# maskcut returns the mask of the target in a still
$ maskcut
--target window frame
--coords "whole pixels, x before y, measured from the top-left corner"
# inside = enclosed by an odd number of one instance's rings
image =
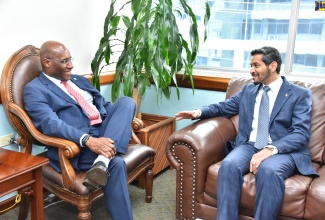
[[[314,81],[319,81],[319,78],[325,76],[323,74],[313,73],[304,72],[304,73],[297,72],[293,72],[293,68],[295,51],[296,33],[297,35],[299,17],[300,3],[301,0],[292,0],[292,4],[290,18],[289,23],[288,34],[286,44],[286,56],[284,60],[283,66],[281,69],[281,75],[285,76],[291,80]],[[198,66],[193,68],[193,76],[202,76],[222,78],[241,77],[250,77],[249,71],[246,69],[227,68],[217,67],[210,67]],[[308,25],[311,25],[310,21]]]

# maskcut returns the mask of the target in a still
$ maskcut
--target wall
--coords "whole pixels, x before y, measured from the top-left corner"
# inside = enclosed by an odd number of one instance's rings
[[[42,43],[48,40],[56,40],[65,44],[70,51],[71,55],[75,58],[73,74],[84,74],[91,73],[90,64],[95,53],[103,30],[103,23],[110,4],[109,0],[95,0],[97,1],[85,0],[81,1],[77,0],[45,0],[30,0],[26,1],[14,0],[0,1],[0,29],[2,33],[0,43],[1,52],[0,55],[0,70],[2,68],[9,57],[16,51],[22,47],[29,44],[40,47]],[[177,100],[176,93],[173,93],[170,100],[162,99],[159,105],[157,104],[155,87],[151,87],[144,96],[140,110],[141,112],[172,116],[180,110],[191,109],[217,101],[224,100],[224,94],[219,92],[197,90],[193,96],[191,89],[181,89],[181,99]],[[2,105],[0,105],[0,136],[15,132],[9,124],[3,111]],[[101,91],[107,99],[110,99],[110,86],[104,86]],[[193,121],[181,121],[176,123],[178,129],[192,122]],[[125,1],[120,0],[119,4]]]
[[[90,63],[102,34],[104,19],[109,7],[110,1],[106,0],[95,0],[97,1],[85,0],[81,1],[75,0],[71,0],[67,1],[63,0],[30,0],[26,1],[14,0],[4,0],[0,2],[0,27],[1,35],[0,46],[1,50],[0,57],[0,71],[8,58],[16,51],[22,47],[29,44],[40,47],[42,43],[48,40],[56,40],[65,44],[69,49],[72,55],[75,59],[75,66],[74,73],[85,74],[90,72]],[[13,131],[6,118],[1,104],[0,109],[0,137]]]
[[[192,89],[184,88],[180,88],[180,100],[177,99],[176,89],[173,86],[171,96],[169,100],[163,97],[157,102],[156,94],[156,90],[154,86],[151,86],[146,92],[141,103],[139,111],[145,113],[147,113],[174,117],[175,113],[184,110],[191,110],[206,105],[213,103],[217,103],[225,99],[225,93],[223,92],[202,90],[196,89],[193,95]],[[111,85],[101,86],[101,92],[106,99],[110,101],[111,93]],[[182,120],[176,122],[176,130],[178,130],[194,122],[195,121],[189,120]]]
[[[16,0],[2,0],[0,3],[0,32],[1,30],[0,45],[1,50],[0,57],[0,71],[8,58],[16,51],[22,47],[29,44],[40,47],[42,43],[48,40],[56,40],[65,44],[69,49],[72,55],[75,59],[75,68],[74,73],[85,74],[90,72],[90,63],[92,58],[95,53],[101,35],[102,35],[104,19],[108,10],[110,1],[106,0],[98,0],[94,1],[90,0],[68,0],[30,0],[26,1]],[[0,104],[0,136],[14,132],[7,119],[3,110],[3,106]],[[6,147],[13,150],[17,150],[16,146],[11,145]],[[43,149],[35,147],[34,155]],[[9,195],[0,199],[1,201],[12,195]]]
[[[71,0],[67,1],[63,0],[30,0],[26,1],[14,0],[4,0],[0,2],[0,27],[1,33],[0,47],[2,52],[0,54],[0,66],[2,67],[10,55],[22,47],[29,44],[40,47],[42,43],[48,40],[56,40],[65,44],[75,59],[75,68],[74,72],[81,74],[90,73],[90,62],[95,53],[98,44],[103,31],[103,23],[110,4],[110,0],[95,0],[97,1],[85,0],[81,1],[75,0]]]
[[[65,44],[70,51],[71,55],[75,58],[73,74],[86,74],[91,72],[90,65],[92,59],[96,51],[103,29],[103,23],[110,4],[109,0],[95,0],[97,1],[85,0],[81,1],[77,0],[49,0],[45,1],[41,0],[30,0],[26,1],[14,0],[0,1],[0,29],[2,33],[0,43],[1,52],[0,55],[0,70],[2,68],[9,57],[16,51],[22,47],[29,44],[40,47],[42,43],[48,40],[56,40]],[[177,101],[176,92],[173,93],[170,100],[163,98],[159,104],[157,104],[155,87],[148,89],[143,99],[140,111],[148,113],[170,116],[181,110],[191,109],[208,104],[212,101],[219,101],[224,99],[224,94],[219,92],[197,90],[193,96],[191,89],[181,89],[181,99]],[[0,136],[15,132],[9,124],[3,111],[2,105],[0,105]],[[101,91],[106,98],[110,100],[110,86],[104,86]],[[186,126],[193,121],[181,121],[177,123],[177,129]],[[120,5],[124,1],[118,1]]]
[[[160,99],[158,104],[156,97],[156,91],[154,86],[150,87],[152,88],[148,88],[147,92],[143,98],[140,108],[140,112],[168,116],[172,117],[179,111],[186,110],[190,110],[206,105],[219,102],[225,99],[225,92],[219,92],[200,90],[196,89],[193,95],[191,89],[184,88],[180,88],[180,92],[181,96],[179,101],[177,98],[175,88],[172,88],[173,92],[169,100],[165,98]],[[9,123],[3,110],[3,106],[0,104],[0,119],[1,123],[0,136],[6,135],[15,132]],[[105,99],[110,100],[111,94],[111,85],[105,85],[101,87],[101,92],[105,98]],[[178,130],[194,122],[195,121],[189,120],[182,120],[176,122],[176,130]],[[33,149],[33,154],[36,154],[43,150],[43,147],[35,146]],[[10,145],[3,148],[17,150],[17,147],[14,145]]]
[[[109,7],[110,1],[106,0],[68,0],[30,0],[26,1],[16,0],[2,0],[0,3],[0,27],[1,35],[0,46],[1,50],[0,57],[0,68],[1,70],[8,58],[16,51],[22,47],[29,44],[40,47],[42,43],[48,40],[56,40],[65,44],[70,51],[71,55],[75,58],[73,74],[84,74],[91,73],[90,64],[95,53],[103,30],[103,22]],[[193,97],[191,89],[181,89],[181,100],[177,101],[176,93],[173,94],[170,100],[162,99],[159,105],[156,101],[156,93],[153,86],[148,91],[143,99],[140,111],[148,113],[170,116],[174,116],[177,111],[188,109],[193,109],[200,106],[219,101],[224,99],[224,93],[199,90],[196,90]],[[15,132],[9,123],[3,110],[3,106],[0,104],[0,137],[7,134]],[[101,88],[101,92],[109,101],[111,95],[110,91],[111,85],[106,85]],[[177,122],[177,130],[193,122],[188,120]],[[37,154],[45,148],[34,145],[33,154]],[[5,147],[6,149],[19,150],[15,145],[10,145]],[[1,202],[13,194],[0,198]],[[119,3],[124,2],[120,0]]]
[[[180,88],[180,100],[177,99],[176,90],[175,88],[172,88],[173,92],[170,99],[162,98],[158,104],[156,100],[156,96],[155,87],[152,86],[145,95],[140,107],[140,111],[142,112],[154,114],[170,116],[172,117],[178,112],[184,110],[192,110],[199,107],[213,103],[217,103],[225,99],[225,93],[221,92],[201,90],[196,89],[193,95],[192,89]],[[178,130],[194,122],[195,121],[189,120],[182,120],[176,122],[176,130]]]

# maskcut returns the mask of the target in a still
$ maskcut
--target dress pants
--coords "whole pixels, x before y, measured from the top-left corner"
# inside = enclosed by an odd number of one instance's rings
[[[126,152],[131,136],[132,129],[131,126],[135,111],[135,104],[132,98],[126,97],[122,97],[117,100],[114,105],[111,105],[108,111],[108,115],[100,125],[96,125],[91,127],[90,135],[96,137],[108,137],[112,139],[116,148],[117,152],[116,156],[110,160],[108,167],[108,171],[110,174],[106,185],[102,188],[104,193],[107,208],[110,213],[113,220],[128,220],[133,219],[132,215],[132,211],[128,189],[126,165],[124,160],[120,155]],[[89,148],[85,147],[81,149],[81,152],[78,161],[79,170],[89,170],[98,155],[89,150]]]
[[[110,213],[113,220],[132,220],[133,218],[132,211],[129,194],[127,181],[128,181],[125,162],[123,158],[119,154],[115,158],[110,161],[108,168],[110,175],[108,179],[107,184],[102,188],[104,193],[105,200],[107,209]]]
[[[280,211],[285,190],[284,179],[294,174],[296,167],[294,160],[289,154],[276,154],[268,158],[261,163],[255,175],[256,184],[255,213],[255,220],[276,220]],[[222,163],[218,173],[217,191],[218,211],[217,220],[237,220],[243,182],[243,176],[249,172],[250,162],[253,155],[260,151],[248,142],[247,144],[238,146],[231,151],[225,158]]]

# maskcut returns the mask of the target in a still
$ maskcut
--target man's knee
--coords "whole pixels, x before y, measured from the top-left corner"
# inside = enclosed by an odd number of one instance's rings
[[[239,171],[239,167],[233,162],[235,161],[230,160],[226,158],[225,158],[222,163],[220,168],[219,173],[226,174],[224,175],[229,175],[229,173],[233,173]]]
[[[126,169],[126,165],[124,159],[120,156],[118,155],[116,156],[110,161],[109,166],[110,169],[118,170],[119,171],[124,170]]]
[[[125,96],[124,97],[120,97],[117,101],[117,103],[120,103],[126,106],[129,106],[135,108],[136,104],[133,98],[132,98]]]
[[[269,180],[281,178],[279,174],[278,174],[276,170],[269,166],[263,166],[261,163],[261,165],[258,169],[258,170],[255,175],[256,175],[256,179],[262,179],[262,180],[264,179]]]

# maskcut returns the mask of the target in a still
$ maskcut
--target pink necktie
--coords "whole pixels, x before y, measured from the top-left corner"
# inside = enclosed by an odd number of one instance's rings
[[[88,115],[89,119],[90,117],[91,125],[99,124],[103,121],[99,118],[99,113],[92,108],[83,97],[83,96],[70,86],[68,82],[66,81],[61,81],[62,83],[71,95],[75,98],[78,103]]]

